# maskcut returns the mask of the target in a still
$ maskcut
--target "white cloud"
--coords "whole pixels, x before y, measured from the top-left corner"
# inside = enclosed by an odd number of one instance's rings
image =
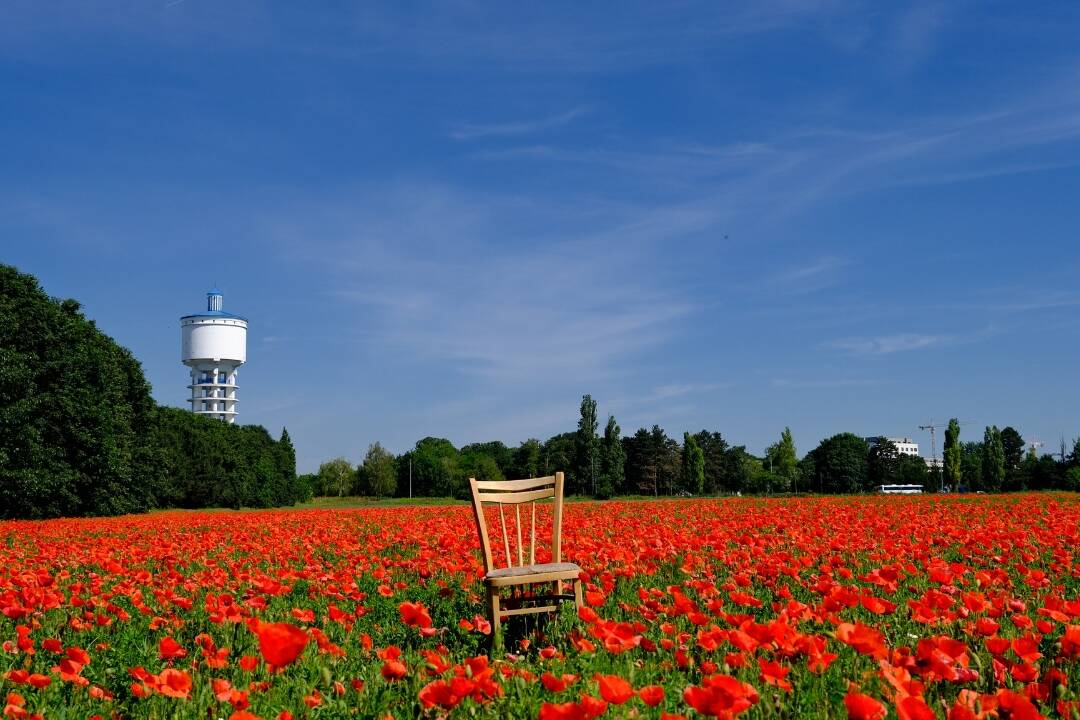
[[[579,106],[563,113],[530,121],[524,121],[500,123],[461,123],[450,133],[451,137],[457,140],[472,140],[480,138],[495,136],[515,136],[532,134],[564,126],[587,113],[589,109]]]

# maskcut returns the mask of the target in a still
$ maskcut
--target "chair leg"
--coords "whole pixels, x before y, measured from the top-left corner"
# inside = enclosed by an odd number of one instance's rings
[[[573,581],[575,597],[575,603],[578,610],[582,609],[584,607],[582,586],[580,579],[576,579]]]
[[[500,598],[498,588],[489,588],[488,590],[492,630],[493,637],[499,632],[501,625]]]

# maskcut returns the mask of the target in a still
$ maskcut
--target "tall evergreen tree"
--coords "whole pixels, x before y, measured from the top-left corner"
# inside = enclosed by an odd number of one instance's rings
[[[580,407],[580,414],[575,445],[575,476],[577,483],[577,487],[573,488],[573,492],[596,494],[597,489],[596,485],[599,455],[599,446],[597,412],[597,404],[590,394],[585,394],[582,399]]]
[[[703,450],[698,444],[694,436],[688,432],[684,432],[684,438],[680,471],[681,489],[694,495],[701,495],[704,489],[705,473],[705,460]]]
[[[765,463],[768,469],[769,483],[772,490],[780,492],[787,492],[797,488],[797,477],[799,473],[799,467],[796,448],[790,428],[785,427],[780,440],[767,449]]]
[[[959,421],[955,418],[951,418],[945,433],[944,454],[944,481],[954,490],[959,487],[962,477],[961,451],[959,442],[960,428]]]
[[[1005,454],[1001,434],[996,426],[987,426],[984,433],[982,470],[984,487],[990,491],[1000,491],[1004,482],[1006,473],[1005,460]]]
[[[626,458],[622,442],[621,431],[613,415],[609,415],[600,448],[600,469],[596,497],[601,498],[609,498],[625,485],[625,462]]]

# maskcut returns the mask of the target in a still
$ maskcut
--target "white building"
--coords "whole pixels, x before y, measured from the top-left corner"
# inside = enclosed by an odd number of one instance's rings
[[[896,448],[899,455],[919,456],[919,447],[917,443],[908,438],[897,438],[889,437],[876,436],[864,438],[870,447],[886,440],[892,443]]]
[[[237,370],[246,360],[247,319],[223,310],[223,294],[215,287],[207,295],[207,308],[205,312],[181,317],[181,360],[190,370],[190,404],[193,412],[234,424],[237,414]]]

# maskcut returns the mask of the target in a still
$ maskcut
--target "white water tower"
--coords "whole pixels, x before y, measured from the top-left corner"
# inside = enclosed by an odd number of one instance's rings
[[[234,424],[237,414],[237,370],[246,360],[247,319],[223,310],[223,294],[215,287],[207,295],[207,308],[205,312],[180,317],[182,362],[190,368],[190,404],[193,412]]]

